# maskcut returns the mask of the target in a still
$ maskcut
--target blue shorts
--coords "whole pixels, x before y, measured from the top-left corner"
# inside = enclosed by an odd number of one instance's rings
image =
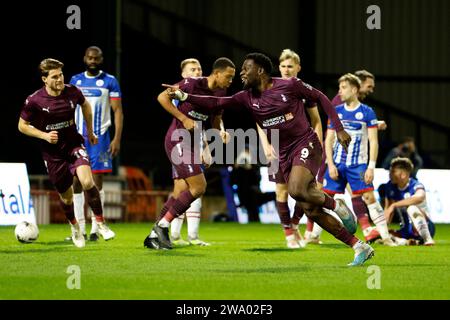
[[[344,193],[347,182],[350,186],[353,194],[362,194],[366,192],[374,190],[373,183],[366,184],[364,180],[364,175],[367,168],[367,164],[363,164],[349,167],[344,164],[338,164],[336,165],[338,172],[338,180],[336,181],[331,179],[329,174],[329,170],[328,166],[324,177],[323,186],[323,190],[329,194]]]
[[[111,155],[108,151],[110,144],[110,139],[109,132],[107,131],[102,135],[98,135],[98,143],[95,145],[91,145],[87,137],[85,137],[85,144],[86,148],[91,164],[91,168],[93,173],[108,173],[112,172],[112,159]]]

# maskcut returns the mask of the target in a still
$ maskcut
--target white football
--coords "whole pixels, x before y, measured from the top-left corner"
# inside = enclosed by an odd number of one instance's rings
[[[39,233],[38,227],[33,223],[23,221],[19,223],[18,223],[15,228],[15,235],[17,240],[22,243],[30,243],[38,239]]]

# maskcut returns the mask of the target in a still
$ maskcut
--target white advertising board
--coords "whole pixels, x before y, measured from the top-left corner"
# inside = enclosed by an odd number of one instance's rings
[[[22,221],[26,221],[36,223],[36,219],[31,195],[30,194],[30,187],[26,165],[23,163],[0,163],[0,225],[15,225]]]
[[[447,182],[450,181],[450,170],[422,169],[418,171],[417,179],[426,187],[427,201],[431,220],[435,223],[450,223],[450,193],[447,186]],[[274,201],[261,206],[260,217],[262,223],[279,223],[279,220]],[[384,169],[375,169],[374,177],[375,196],[379,199],[377,190],[380,185],[389,181],[389,171]],[[260,187],[263,192],[275,191],[275,183],[268,181],[267,167],[261,167],[261,180]],[[347,191],[345,195],[338,195],[335,197],[343,197],[346,201],[347,205],[352,209],[351,199]],[[296,202],[289,196],[289,205],[292,214]],[[300,222],[306,223],[305,215]]]

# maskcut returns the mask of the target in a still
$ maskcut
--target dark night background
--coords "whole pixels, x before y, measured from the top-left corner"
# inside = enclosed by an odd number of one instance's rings
[[[164,152],[163,139],[172,118],[155,101],[163,83],[173,83],[179,80],[179,62],[185,58],[196,57],[201,61],[205,76],[209,74],[212,63],[219,56],[229,56],[237,66],[237,75],[229,93],[237,92],[241,87],[238,74],[244,55],[252,51],[260,51],[269,55],[277,67],[279,54],[283,48],[290,48],[300,53],[302,60],[301,78],[319,88],[332,98],[337,91],[337,78],[342,74],[365,68],[377,76],[375,93],[366,102],[374,108],[379,118],[388,121],[389,130],[381,133],[379,163],[388,150],[405,135],[414,136],[427,168],[450,168],[449,144],[450,134],[448,107],[450,88],[449,46],[448,37],[449,23],[447,17],[450,7],[447,1],[434,0],[364,1],[349,0],[337,1],[322,0],[313,2],[286,0],[274,3],[267,1],[185,1],[181,0],[163,1],[118,1],[96,0],[92,1],[45,1],[9,4],[1,21],[3,69],[2,78],[3,96],[0,132],[0,162],[26,162],[30,174],[46,174],[36,142],[18,132],[17,125],[20,109],[26,97],[43,85],[37,71],[38,63],[48,56],[65,62],[64,71],[67,83],[71,76],[84,70],[82,58],[86,47],[96,45],[103,49],[105,60],[103,69],[119,78],[123,94],[124,126],[120,164],[140,167],[153,178],[156,185],[166,188],[170,186],[170,167]],[[253,127],[252,118],[245,110],[226,110],[224,117],[226,128]],[[382,14],[382,30],[368,30],[365,23],[368,16],[365,10],[369,4],[379,4]],[[67,30],[67,6],[77,4],[81,9],[81,30]]]

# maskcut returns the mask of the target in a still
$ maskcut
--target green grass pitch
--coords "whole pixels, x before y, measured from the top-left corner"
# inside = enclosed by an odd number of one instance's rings
[[[0,227],[0,299],[98,299],[205,300],[226,299],[237,300],[348,299],[450,299],[450,225],[437,225],[435,247],[400,247],[392,248],[374,244],[375,257],[363,266],[350,268],[345,265],[353,259],[353,251],[324,232],[322,245],[310,245],[304,249],[292,250],[286,248],[283,234],[280,225],[221,223],[205,223],[201,224],[201,238],[211,243],[211,247],[178,247],[169,251],[150,250],[143,247],[143,241],[152,224],[109,224],[116,233],[116,239],[108,242],[89,243],[81,250],[62,240],[69,234],[69,225],[50,225],[40,226],[40,238],[33,244],[22,244],[14,239],[14,227]],[[74,270],[79,270],[79,289],[73,287],[76,283]],[[186,234],[184,224],[182,234]]]

